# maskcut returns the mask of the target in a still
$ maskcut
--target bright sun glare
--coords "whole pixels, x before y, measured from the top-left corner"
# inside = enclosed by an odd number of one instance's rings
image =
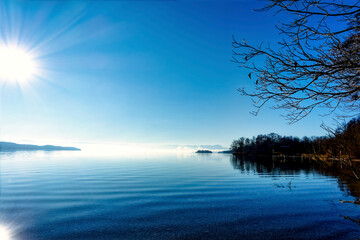
[[[10,237],[10,232],[6,227],[0,226],[0,239],[3,240],[8,240],[12,239]]]
[[[9,81],[22,82],[28,80],[36,74],[36,68],[35,63],[31,55],[27,52],[20,48],[14,47],[0,47],[0,81]]]

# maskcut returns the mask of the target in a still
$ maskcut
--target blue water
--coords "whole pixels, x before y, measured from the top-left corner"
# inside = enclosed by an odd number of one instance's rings
[[[0,226],[8,230],[12,239],[20,240],[45,239],[218,239],[354,239],[360,238],[360,226],[342,216],[360,217],[360,207],[352,204],[339,203],[339,200],[354,200],[349,192],[336,177],[320,173],[314,169],[268,168],[246,160],[239,162],[229,155],[215,154],[205,154],[170,155],[142,157],[94,157],[84,156],[80,153],[61,153],[27,152],[29,153],[0,154]]]

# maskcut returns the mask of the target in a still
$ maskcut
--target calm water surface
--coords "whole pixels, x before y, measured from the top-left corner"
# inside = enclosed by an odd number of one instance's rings
[[[13,239],[19,240],[56,239],[295,239],[356,239],[360,237],[360,226],[342,216],[360,217],[360,207],[349,204],[339,203],[339,200],[354,200],[347,185],[336,177],[322,173],[310,167],[306,168],[272,164],[264,165],[246,160],[234,159],[231,155],[212,154],[166,155],[155,157],[120,157],[116,158],[86,157],[79,153],[51,153],[36,152],[32,153],[0,154],[0,225],[10,230]]]

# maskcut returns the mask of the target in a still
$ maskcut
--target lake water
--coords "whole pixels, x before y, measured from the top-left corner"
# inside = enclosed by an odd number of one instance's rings
[[[338,202],[341,200],[353,200],[356,193],[354,186],[348,187],[347,183],[334,176],[324,173],[313,168],[274,163],[263,164],[222,154],[205,154],[165,155],[142,157],[85,157],[82,153],[64,152],[32,152],[24,153],[0,154],[0,231],[6,229],[14,240],[60,239],[245,239],[356,239],[360,237],[360,226],[341,216],[360,217],[360,206]]]

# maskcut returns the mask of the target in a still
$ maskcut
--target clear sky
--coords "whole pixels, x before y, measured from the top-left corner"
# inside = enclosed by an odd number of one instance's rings
[[[239,94],[236,90],[244,86],[251,90],[253,81],[247,78],[248,72],[230,61],[232,57],[232,36],[254,43],[267,42],[276,43],[279,37],[274,26],[281,19],[271,13],[261,13],[252,11],[262,6],[263,1],[104,1],[12,1],[1,1],[0,30],[0,43],[18,46],[30,52],[34,57],[39,70],[33,79],[21,83],[5,82],[1,83],[0,110],[0,140],[8,141],[69,145],[102,143],[123,144],[193,145],[220,144],[227,148],[233,139],[243,136],[248,137],[259,134],[275,132],[284,135],[309,136],[326,134],[320,127],[321,122],[331,123],[331,117],[319,117],[316,112],[298,123],[290,125],[280,115],[284,112],[269,109],[269,104],[256,117],[248,113],[253,109],[251,100]]]

